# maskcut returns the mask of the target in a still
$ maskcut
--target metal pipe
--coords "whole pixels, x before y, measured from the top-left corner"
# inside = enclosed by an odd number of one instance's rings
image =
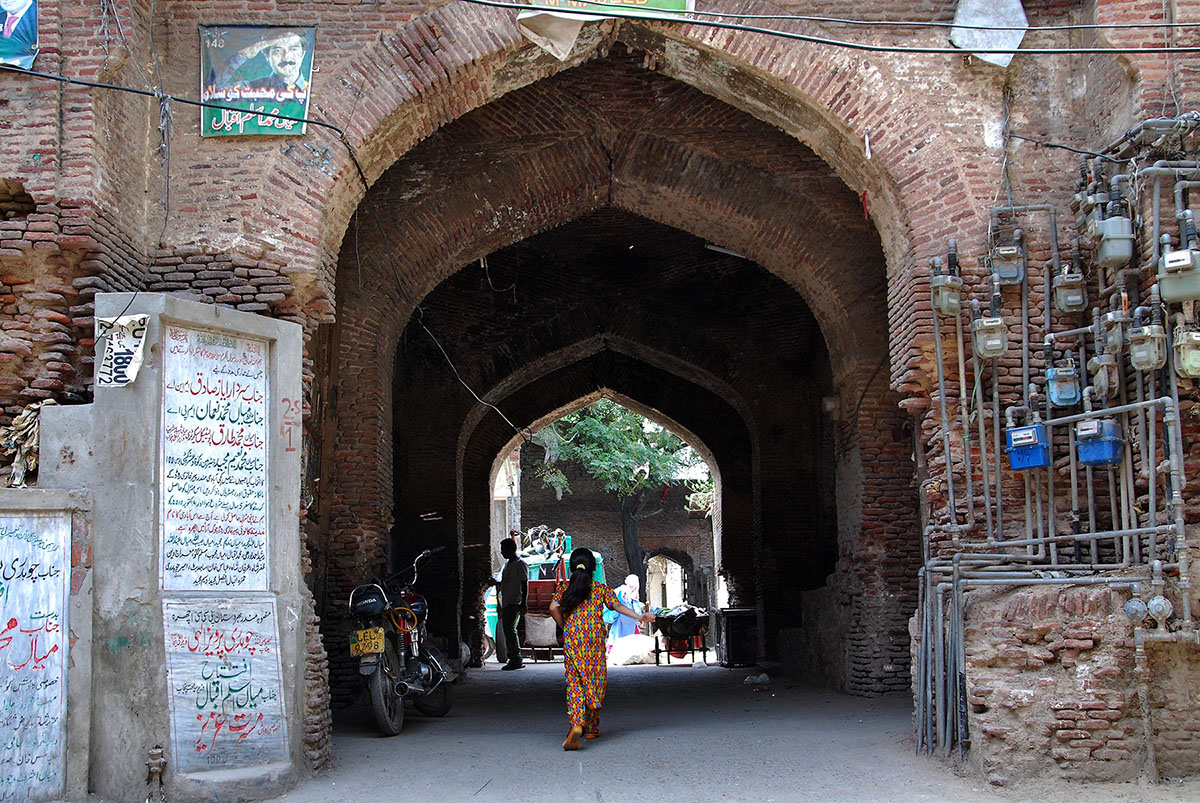
[[[1157,506],[1157,494],[1158,470],[1156,433],[1157,429],[1157,413],[1152,410],[1149,419],[1147,431],[1148,451],[1148,462],[1143,463],[1148,476],[1148,524],[1153,527],[1158,525]],[[1151,533],[1148,544],[1148,556],[1151,561],[1157,559],[1157,541],[1156,534]],[[1154,384],[1154,372],[1151,372],[1151,391]]]
[[[1135,674],[1144,741],[1146,748],[1146,772],[1152,783],[1158,783],[1160,779],[1155,755],[1149,698],[1148,680],[1149,676],[1148,663],[1145,648],[1145,636],[1142,627],[1134,627],[1135,651]]]
[[[1139,123],[1107,147],[1103,152],[1118,156],[1141,145],[1145,134],[1164,134],[1176,132],[1184,133],[1189,132],[1200,125],[1200,119],[1188,115],[1193,113],[1186,113],[1175,118],[1150,118]]]
[[[1176,216],[1179,217],[1180,213],[1189,208],[1184,198],[1184,191],[1190,188],[1200,187],[1200,181],[1190,180],[1180,180],[1175,183],[1174,188],[1174,193],[1176,209]],[[1187,247],[1186,241],[1185,243],[1181,237],[1181,247]],[[1196,168],[1200,172],[1200,165]]]
[[[1170,533],[1175,531],[1175,525],[1170,524],[1153,527],[1144,527],[1095,532],[1087,532],[1075,534],[1067,534],[1041,539],[1048,542],[1065,543],[1070,543],[1074,541],[1084,541],[1094,538],[1120,538],[1128,536],[1139,536],[1155,531],[1162,533]],[[1002,542],[1005,546],[1021,546],[1039,543],[1039,538],[1020,540],[1009,539]]]
[[[948,495],[949,519],[951,524],[957,525],[958,523],[950,444],[949,421],[947,408],[944,365],[940,323],[940,316],[935,309],[933,316],[935,351],[937,366],[937,377],[942,433],[943,454]],[[940,274],[941,260],[935,257],[930,264],[931,274]],[[931,288],[931,308],[932,304],[932,286]]]
[[[998,359],[992,358],[992,399],[994,460],[996,483],[996,493],[995,497],[996,509],[996,540],[1003,540],[1004,536],[1003,515],[1003,495],[1000,460],[1000,429],[999,371]]]
[[[981,476],[984,487],[984,507],[986,534],[989,541],[993,539],[994,535],[992,516],[992,499],[988,447],[985,416],[983,410],[983,388],[980,359],[977,353],[972,348],[972,363],[974,378],[974,384],[971,396],[974,401],[978,428],[981,460]],[[971,306],[973,315],[979,312],[979,301],[972,299]],[[999,492],[999,480],[997,476],[997,495]]]
[[[961,314],[955,316],[956,334],[956,346],[959,388],[959,409],[961,422],[960,426],[967,501],[967,525],[973,527],[976,521],[970,437],[969,416],[967,408],[963,330]]]
[[[1109,467],[1106,471],[1108,493],[1109,497],[1109,512],[1111,525],[1116,529],[1119,518],[1116,491],[1116,483],[1113,469]],[[1114,549],[1123,562],[1131,554],[1127,546],[1127,538],[1124,543],[1120,537],[1113,536]]]
[[[963,586],[976,587],[1001,586],[1078,585],[1108,585],[1114,587],[1137,587],[1137,581],[1121,577],[1093,577],[1041,578],[1015,579],[964,579],[960,581]]]
[[[1134,402],[1104,409],[1081,413],[1056,419],[1052,422],[1045,422],[1049,425],[1057,426],[1071,424],[1084,420],[1100,417],[1106,417],[1146,407],[1176,408],[1174,400],[1167,397],[1161,397],[1140,402]]]

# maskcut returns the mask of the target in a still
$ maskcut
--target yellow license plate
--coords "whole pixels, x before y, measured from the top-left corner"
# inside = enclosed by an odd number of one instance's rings
[[[350,639],[350,654],[357,657],[367,655],[382,653],[384,649],[384,630],[380,626],[352,632]]]

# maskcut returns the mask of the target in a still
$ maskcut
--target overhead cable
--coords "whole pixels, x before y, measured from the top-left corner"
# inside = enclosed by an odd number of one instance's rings
[[[1200,53],[1200,46],[1040,48],[973,48],[969,51],[954,47],[934,47],[868,44],[755,26],[690,18],[680,13],[663,12],[651,15],[640,13],[621,13],[619,9],[624,7],[612,5],[613,10],[602,9],[600,13],[606,17],[646,22],[672,22],[711,28],[761,34],[798,41],[863,52],[968,55],[974,54],[1081,55],[1148,53]],[[507,2],[500,0],[459,0],[474,5],[525,11],[537,11],[571,15],[593,15],[597,12],[553,6]]]
[[[868,27],[920,28],[925,27],[994,31],[1064,31],[1134,29],[1167,29],[1200,27],[1200,22],[1170,22],[1094,23],[1057,25],[1024,26],[979,25],[957,23],[953,21],[873,20],[793,14],[749,14],[695,10],[678,12],[662,11],[663,15],[685,14],[704,17],[809,22]],[[632,7],[630,3],[608,2],[601,0],[586,0],[589,6],[628,10]],[[572,9],[561,9],[566,13],[589,13],[585,8]]]
[[[77,78],[19,68],[11,65],[0,64],[0,71],[52,80],[62,83],[130,93],[153,98],[158,101],[176,102],[195,107],[243,112],[241,108],[176,96],[163,92]],[[527,442],[531,436],[527,427],[518,427],[495,405],[482,399],[464,379],[444,347],[423,321],[424,310],[407,293],[395,267],[390,261],[390,255],[394,251],[382,227],[380,231],[385,243],[391,269],[401,293],[413,306],[417,322],[438,348],[457,379],[476,401],[493,410],[519,435]],[[255,112],[265,117],[311,124],[336,132],[345,147],[365,190],[370,189],[370,184],[344,130],[334,124],[313,118],[299,117],[267,112]],[[126,310],[132,303],[137,294],[136,288]]]

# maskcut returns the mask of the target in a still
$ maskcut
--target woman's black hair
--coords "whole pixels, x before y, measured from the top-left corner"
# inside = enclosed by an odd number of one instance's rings
[[[571,553],[568,566],[569,578],[568,586],[561,598],[559,603],[561,614],[564,620],[580,605],[589,598],[592,591],[592,579],[596,566],[595,559],[590,549],[582,547],[576,549]]]

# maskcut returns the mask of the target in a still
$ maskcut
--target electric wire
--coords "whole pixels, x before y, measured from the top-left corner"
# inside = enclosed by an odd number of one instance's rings
[[[638,21],[672,22],[711,28],[761,34],[810,43],[857,51],[883,53],[940,54],[968,55],[975,54],[1002,55],[1088,55],[1150,53],[1200,53],[1200,46],[1036,48],[966,48],[868,44],[755,26],[688,18],[668,12],[653,15],[622,13],[615,10],[602,10],[605,17]],[[523,11],[538,11],[572,15],[588,15],[587,11],[554,6],[508,2],[501,0],[459,0],[474,5]]]
[[[690,15],[720,18],[812,22],[864,27],[933,28],[954,28],[968,30],[1039,31],[1063,31],[1127,29],[1166,29],[1200,27],[1200,22],[1128,23],[1083,23],[1079,24],[1011,26],[962,24],[951,21],[877,20],[790,14],[749,14],[698,10],[684,11],[658,10],[653,13],[665,15]],[[586,0],[589,6],[628,10],[634,7],[627,3],[614,3],[601,0]],[[587,9],[559,9],[564,11],[585,14],[589,13]],[[643,18],[659,18],[638,14]]]
[[[1012,131],[1009,135],[1011,138],[1029,142],[1040,147],[1066,150],[1067,151],[1083,155],[1087,155],[1114,163],[1126,163],[1134,160],[1131,158],[1121,159],[1097,152],[1064,144],[1041,140],[1019,134]]]
[[[870,45],[745,25],[682,18],[678,19],[632,14],[606,13],[606,16],[623,19],[686,22],[693,25],[762,34],[859,51],[928,54],[992,53],[997,54],[1088,54],[1154,52],[1200,52],[1200,47],[970,49]],[[71,77],[0,64],[0,70],[75,85],[126,92],[155,98],[165,110],[169,101],[201,108],[245,112],[242,108],[168,94],[159,88],[151,90]],[[478,402],[496,411],[507,424],[524,438],[529,428],[518,428],[494,405],[483,400],[465,381],[444,348],[423,321],[424,310],[409,297],[391,260],[389,246],[388,261],[401,293],[412,305],[420,326],[434,342],[447,361],[458,380]],[[731,15],[712,12],[689,12],[697,15],[763,19],[779,19],[861,25],[887,25],[911,27],[948,27],[943,23],[874,21],[782,15]],[[370,184],[344,129],[323,120],[262,111],[255,114],[269,118],[315,125],[335,132],[344,146],[365,189],[369,189]],[[1161,28],[1196,27],[1199,23],[1132,24],[1029,27],[1025,30],[1052,30],[1089,28],[1154,27]],[[474,5],[511,9],[571,13],[564,8],[487,0],[461,0]],[[1070,146],[1036,140],[1013,133],[1012,137],[1033,142],[1043,147],[1055,147],[1117,160]],[[169,112],[160,110],[160,132],[170,125]],[[389,242],[385,231],[375,219],[385,243]],[[623,7],[605,3],[596,3],[619,10]],[[999,31],[999,26],[978,26]],[[119,34],[125,39],[118,20]],[[960,25],[951,27],[968,28],[977,27]],[[155,65],[158,72],[158,60],[155,52]]]
[[[176,102],[195,107],[244,112],[241,108],[176,96],[166,93],[24,69],[10,65],[0,64],[0,71],[42,78],[62,83],[116,91],[121,91],[157,99],[161,102]],[[400,292],[413,307],[417,322],[435,344],[447,362],[456,378],[476,401],[496,412],[510,428],[527,442],[532,437],[528,427],[518,427],[495,405],[482,399],[465,381],[444,347],[422,320],[424,311],[408,294],[391,259],[392,249],[386,233],[376,217],[381,236],[387,246],[388,261]],[[336,125],[314,118],[297,117],[275,113],[255,112],[270,118],[313,124],[335,132],[345,147],[365,191],[370,188],[370,183],[344,130]],[[138,294],[136,289],[121,316],[126,313]]]
[[[413,317],[418,325],[432,341],[444,358],[457,380],[478,403],[495,411],[507,425],[511,428],[527,443],[531,441],[532,435],[528,427],[518,427],[494,404],[485,400],[465,381],[451,357],[438,339],[425,323],[424,318],[425,312],[421,305],[408,294],[394,262],[393,255],[395,251],[383,226],[376,207],[376,214],[373,215],[377,230],[384,245],[385,258],[394,278],[397,288],[403,297],[413,308]],[[358,269],[361,275],[361,262]]]

